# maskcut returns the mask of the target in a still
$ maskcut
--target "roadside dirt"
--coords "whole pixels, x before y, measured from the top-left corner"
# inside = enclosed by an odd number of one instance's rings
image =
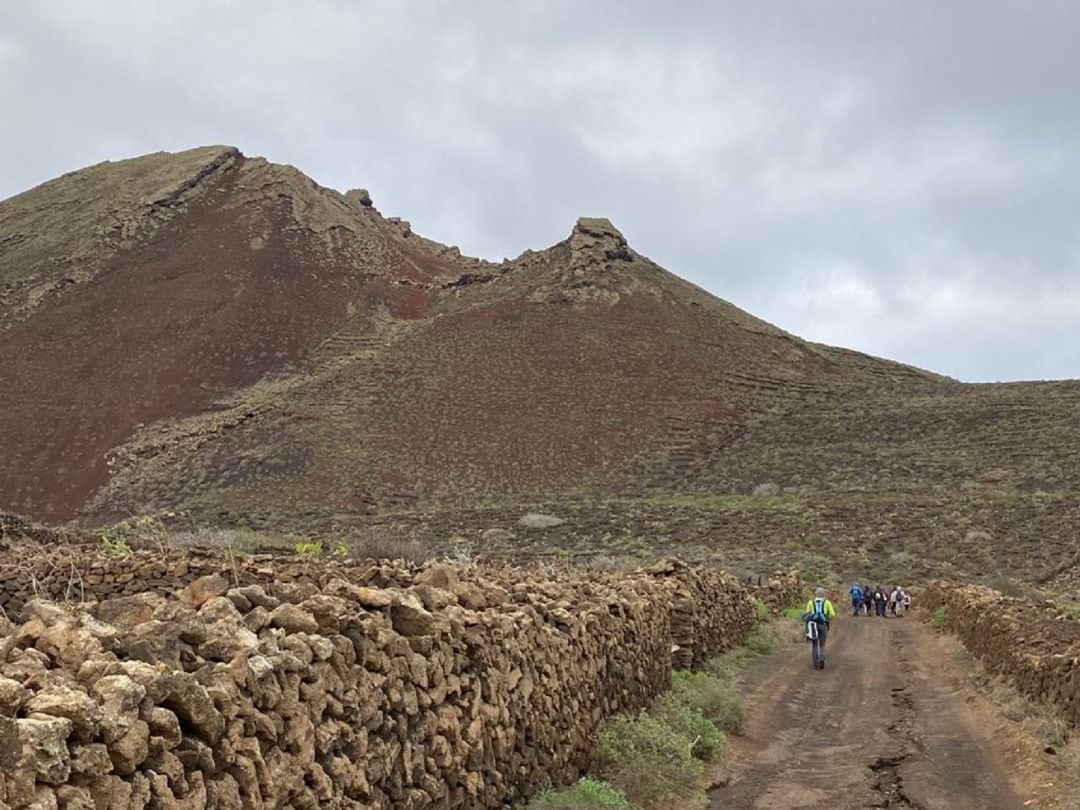
[[[913,618],[885,619],[863,617],[835,622],[825,671],[812,670],[808,646],[793,644],[746,674],[751,692],[745,735],[737,747],[738,763],[729,784],[712,792],[710,808],[785,808],[914,808],[918,810],[1002,810],[1058,807],[1049,770],[1031,758],[1031,750],[969,686],[936,633]]]

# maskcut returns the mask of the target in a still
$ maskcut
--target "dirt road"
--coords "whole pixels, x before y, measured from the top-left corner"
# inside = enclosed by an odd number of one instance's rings
[[[1016,808],[1053,806],[1025,789],[1007,744],[971,706],[976,697],[966,694],[933,631],[912,618],[886,619],[863,617],[835,622],[825,671],[812,670],[808,647],[793,645],[748,676],[754,684],[738,773],[729,785],[712,792],[711,809],[726,808],[831,808],[915,808],[922,810],[1012,810]]]

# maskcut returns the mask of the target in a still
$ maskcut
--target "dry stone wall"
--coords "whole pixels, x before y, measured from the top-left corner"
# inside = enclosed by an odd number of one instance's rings
[[[571,782],[586,767],[597,730],[607,716],[643,707],[667,685],[672,666],[689,666],[741,642],[756,621],[752,592],[722,572],[670,562],[630,574],[579,573],[431,565],[420,569],[389,563],[362,565],[195,558],[184,572],[156,568],[184,561],[89,556],[79,568],[86,599],[109,587],[107,598],[62,605],[4,585],[7,605],[21,604],[17,624],[0,618],[0,808],[462,808],[500,807],[530,795],[547,782]],[[56,571],[33,583],[39,593],[76,578]],[[173,576],[188,583],[180,592],[165,587]],[[101,582],[85,582],[98,571]]]
[[[921,600],[930,611],[944,607],[947,628],[956,634],[989,671],[1007,678],[1025,696],[1054,708],[1074,727],[1080,726],[1080,623],[1056,609],[1052,603],[1007,597],[987,587],[936,581],[928,586]]]

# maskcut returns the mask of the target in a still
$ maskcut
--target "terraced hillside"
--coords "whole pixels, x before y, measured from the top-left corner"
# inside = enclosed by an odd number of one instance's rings
[[[798,339],[675,277],[635,251],[607,219],[581,219],[564,242],[495,265],[414,235],[407,222],[381,216],[362,189],[342,194],[315,185],[296,170],[245,157],[233,148],[212,147],[91,167],[0,202],[0,508],[54,521],[103,522],[134,512],[160,512],[179,525],[242,525],[307,532],[340,531],[421,538],[435,546],[463,536],[472,547],[519,553],[643,553],[660,546],[753,568],[771,562],[936,571],[944,567],[987,576],[1041,577],[1073,559],[1080,463],[1080,382],[964,385],[918,369]],[[517,530],[516,521],[529,507],[555,513],[568,522],[549,531]]]

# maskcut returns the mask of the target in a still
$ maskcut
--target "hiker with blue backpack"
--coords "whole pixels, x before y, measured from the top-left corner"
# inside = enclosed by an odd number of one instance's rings
[[[815,595],[807,604],[803,619],[806,625],[806,638],[812,645],[812,654],[814,669],[825,669],[825,659],[826,641],[831,620],[835,617],[835,609],[830,600],[826,598],[825,589],[820,587],[815,590]]]
[[[853,583],[852,587],[848,589],[851,597],[853,617],[858,617],[860,613],[863,604],[864,594],[863,590],[858,583]]]

